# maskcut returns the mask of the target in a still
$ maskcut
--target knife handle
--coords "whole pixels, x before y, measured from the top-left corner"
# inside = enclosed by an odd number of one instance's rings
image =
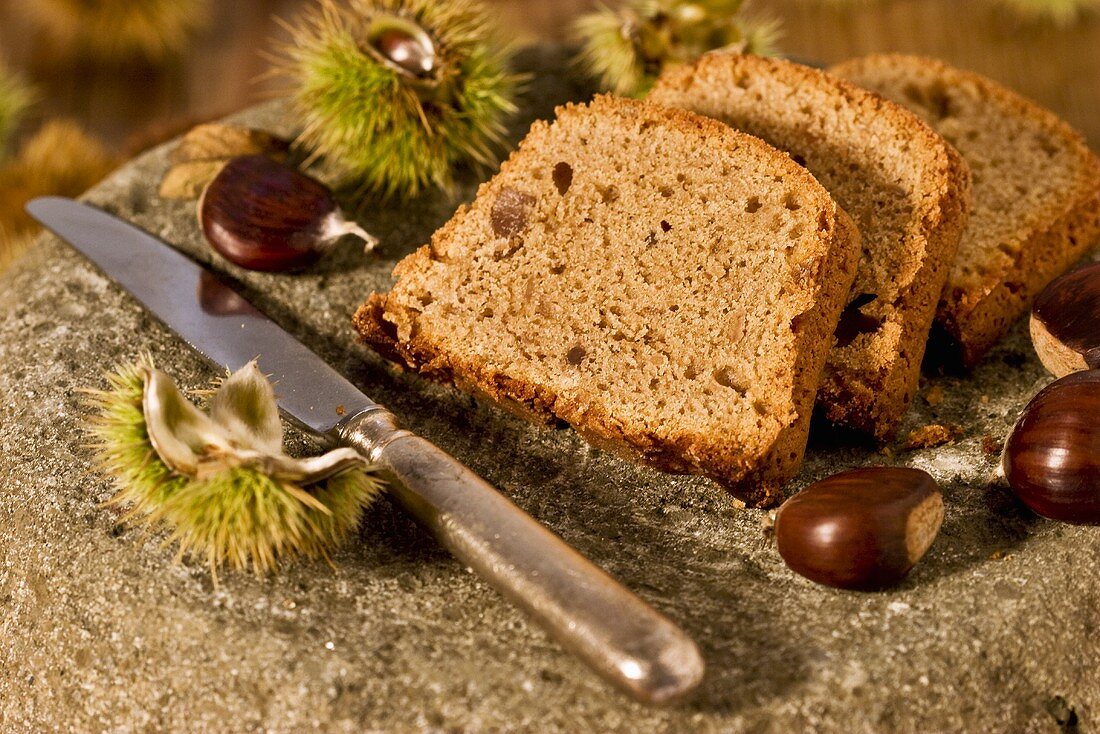
[[[683,631],[516,506],[461,463],[425,439],[397,428],[393,414],[377,406],[345,419],[336,431],[343,442],[359,450],[389,475],[392,495],[437,538],[451,553],[524,610],[553,637],[616,686],[645,703],[666,703],[682,697],[696,687],[703,675],[704,663],[696,645]]]

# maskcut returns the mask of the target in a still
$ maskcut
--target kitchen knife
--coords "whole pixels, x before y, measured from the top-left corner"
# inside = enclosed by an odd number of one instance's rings
[[[696,646],[685,633],[513,504],[465,466],[423,438],[399,428],[392,414],[369,398],[212,273],[157,238],[91,205],[59,197],[42,197],[27,204],[29,214],[72,245],[128,291],[189,344],[219,366],[234,371],[258,356],[260,368],[276,382],[280,410],[297,424],[338,443],[356,448],[389,475],[391,495],[434,534],[446,548],[524,610],[557,640],[612,683],[645,703],[664,703],[683,697],[700,683],[705,665]]]

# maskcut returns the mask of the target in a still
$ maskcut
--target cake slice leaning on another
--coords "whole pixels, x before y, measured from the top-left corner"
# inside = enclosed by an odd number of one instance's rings
[[[963,365],[974,366],[1028,308],[1045,286],[1084,255],[1100,235],[1100,162],[1077,132],[1051,112],[983,76],[955,69],[937,60],[914,56],[878,55],[848,61],[830,71],[912,109],[955,146],[968,161],[973,175],[973,212],[937,314],[937,322],[958,345]]]
[[[883,441],[892,437],[917,388],[920,366],[935,310],[967,218],[969,189],[967,166],[947,142],[908,110],[818,70],[779,59],[718,52],[703,56],[693,64],[671,68],[659,78],[647,100],[680,107],[718,119],[787,151],[819,180],[857,224],[862,236],[864,253],[850,304],[837,331],[837,346],[830,355],[818,400],[828,419],[872,434]]]
[[[538,122],[497,174],[430,241],[395,267],[397,281],[389,295],[373,294],[354,317],[363,339],[389,358],[545,422],[565,421],[595,444],[672,472],[706,475],[728,487],[735,496],[758,506],[776,502],[781,485],[798,470],[804,451],[812,405],[835,325],[848,295],[860,249],[855,227],[814,178],[788,157],[759,140],[691,113],[610,97],[597,97],[591,104],[562,106],[554,123]]]

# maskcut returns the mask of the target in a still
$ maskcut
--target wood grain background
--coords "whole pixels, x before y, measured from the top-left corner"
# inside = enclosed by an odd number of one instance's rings
[[[1094,148],[1100,149],[1100,19],[1092,16],[1066,29],[1020,20],[990,0],[855,0],[842,4],[832,0],[757,0],[757,10],[784,19],[784,52],[828,63],[868,52],[891,50],[929,54],[988,75],[1053,108],[1086,134]],[[63,50],[52,49],[19,12],[17,4],[38,0],[0,0],[0,54],[12,65],[25,71],[44,93],[40,114],[74,116],[121,150],[132,152],[190,123],[235,111],[277,91],[275,82],[256,82],[268,65],[260,53],[284,34],[272,18],[292,19],[304,0],[213,0],[214,18],[183,57],[163,66],[137,63],[109,67],[84,59],[66,58]],[[509,36],[524,41],[568,39],[571,19],[594,4],[586,0],[490,0]]]

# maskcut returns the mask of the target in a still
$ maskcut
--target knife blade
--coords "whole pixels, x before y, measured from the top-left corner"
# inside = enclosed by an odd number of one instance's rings
[[[695,643],[678,627],[521,510],[474,473],[430,442],[398,427],[395,418],[212,273],[156,237],[94,206],[61,197],[42,197],[27,204],[29,214],[92,261],[200,353],[219,366],[234,370],[257,357],[262,370],[275,380],[280,408],[287,417],[318,434],[357,449],[389,475],[392,496],[435,535],[446,548],[529,614],[545,630],[607,680],[644,703],[664,703],[680,699],[696,687],[703,677],[704,663]]]

